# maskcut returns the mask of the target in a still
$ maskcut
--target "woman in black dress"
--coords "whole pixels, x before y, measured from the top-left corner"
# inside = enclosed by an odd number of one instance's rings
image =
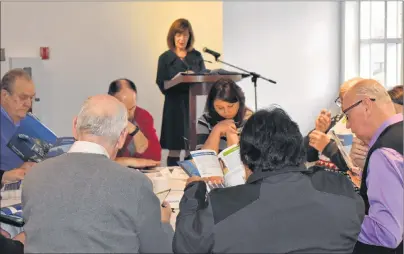
[[[188,93],[190,88],[186,85],[182,85],[171,88],[167,90],[164,89],[164,82],[171,79],[180,72],[192,72],[196,73],[205,70],[204,61],[200,52],[194,49],[193,46],[195,39],[191,24],[187,19],[177,19],[170,27],[167,37],[168,50],[160,55],[158,62],[157,77],[156,82],[165,97],[161,135],[160,139],[160,143],[163,149],[169,149],[169,154],[167,160],[167,166],[175,166],[179,159],[181,150],[187,150],[189,126],[189,100]]]

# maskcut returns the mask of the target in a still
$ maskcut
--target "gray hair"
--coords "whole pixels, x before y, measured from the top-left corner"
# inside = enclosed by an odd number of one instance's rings
[[[109,101],[103,100],[92,100],[92,98],[87,99],[81,109],[77,117],[76,127],[79,134],[92,135],[101,137],[110,144],[113,144],[117,142],[122,132],[127,126],[128,119],[127,110],[123,104],[111,96],[116,102],[109,99]]]
[[[27,80],[30,81],[32,80],[30,74],[23,70],[24,69],[17,68],[16,69],[12,69],[7,72],[3,77],[1,81],[1,89],[3,89],[7,91],[11,94],[13,91],[13,87],[15,83],[15,82],[18,78],[22,78]]]

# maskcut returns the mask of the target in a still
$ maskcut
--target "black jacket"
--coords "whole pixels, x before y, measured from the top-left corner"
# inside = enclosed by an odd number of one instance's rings
[[[24,245],[19,241],[9,239],[0,234],[0,247],[1,253],[8,254],[23,254],[24,252]]]
[[[360,196],[355,193],[349,180],[340,174],[326,171],[316,168],[310,171],[303,167],[290,168],[272,172],[255,173],[249,177],[247,184],[228,188],[212,190],[206,198],[206,184],[202,182],[194,182],[187,186],[180,204],[180,212],[177,218],[175,235],[173,241],[173,252],[178,253],[324,253],[351,253],[353,249],[359,234],[364,215],[364,203]]]

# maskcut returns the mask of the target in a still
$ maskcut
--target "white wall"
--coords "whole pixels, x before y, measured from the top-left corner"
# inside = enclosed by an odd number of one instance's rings
[[[47,83],[37,85],[45,88],[51,96],[37,94],[42,98],[41,104],[49,114],[45,123],[59,135],[71,135],[71,120],[86,97],[99,93],[105,93],[110,81],[119,77],[127,77],[134,80],[139,88],[139,104],[151,112],[154,117],[157,130],[160,135],[161,118],[163,98],[155,84],[155,78],[158,56],[166,49],[165,38],[171,22],[180,17],[189,18],[196,33],[196,48],[200,49],[205,46],[223,53],[223,60],[258,73],[279,82],[275,85],[258,79],[258,106],[263,107],[276,103],[284,107],[300,125],[303,133],[307,131],[313,126],[314,118],[321,108],[331,105],[336,96],[339,84],[339,41],[338,2],[223,2],[154,2],[1,2],[1,47],[6,48],[6,57],[38,57],[40,46],[49,46],[51,51],[51,59],[44,62]],[[250,107],[254,106],[253,86],[249,78],[240,83],[246,93],[247,101]],[[1,62],[1,76],[8,68],[8,62]],[[206,64],[209,69],[218,68],[219,64]],[[212,60],[212,56],[204,54],[205,59]]]
[[[339,9],[337,1],[306,2],[272,1],[270,2],[223,2],[223,42],[224,56],[222,60],[255,72],[278,82],[277,84],[272,84],[262,80],[258,79],[258,107],[260,108],[268,106],[273,103],[280,104],[299,124],[303,134],[313,127],[315,117],[323,107],[329,107],[337,96],[339,84]],[[249,78],[239,82],[246,93],[247,102],[250,107],[254,108],[254,99],[253,86]]]
[[[71,120],[77,114],[82,103],[88,96],[106,92],[110,81],[124,76],[135,81],[139,91],[139,105],[149,110],[154,117],[158,135],[160,133],[163,98],[155,83],[158,56],[166,49],[166,36],[170,25],[177,18],[186,18],[190,20],[196,35],[195,47],[200,50],[205,44],[222,51],[222,2],[52,2],[1,2],[1,47],[6,49],[6,57],[39,57],[39,46],[50,46],[50,60],[44,60],[46,82],[37,85],[40,91],[46,90],[46,94],[38,94],[41,99],[41,112],[48,112],[44,122],[59,135],[71,135]],[[9,62],[1,62],[1,77],[8,70]],[[216,67],[209,64],[210,69]],[[205,13],[210,13],[207,19]]]

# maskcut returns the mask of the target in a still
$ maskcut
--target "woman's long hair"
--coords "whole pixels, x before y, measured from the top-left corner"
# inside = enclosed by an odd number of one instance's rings
[[[214,101],[218,99],[230,103],[234,103],[239,102],[239,109],[234,119],[237,127],[238,127],[242,124],[246,111],[245,100],[245,96],[242,90],[233,80],[229,79],[220,79],[214,83],[208,95],[205,108],[205,112],[209,114],[208,120],[212,127],[221,121],[226,119],[219,115],[216,111],[214,107]]]

